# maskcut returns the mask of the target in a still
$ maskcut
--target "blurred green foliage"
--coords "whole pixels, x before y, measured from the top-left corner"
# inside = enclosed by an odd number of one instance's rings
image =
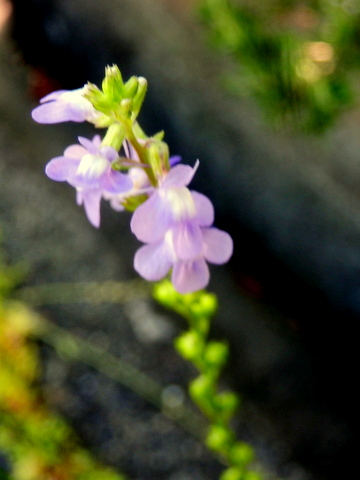
[[[0,453],[6,460],[7,468],[0,466],[0,477],[13,480],[124,480],[123,476],[97,462],[80,444],[70,427],[62,418],[49,410],[42,397],[37,385],[39,374],[39,357],[36,344],[28,339],[37,324],[36,314],[19,302],[0,302]]]
[[[240,397],[230,390],[221,391],[220,386],[220,377],[229,357],[229,348],[226,342],[212,340],[208,338],[212,318],[216,313],[218,306],[217,296],[204,290],[186,294],[178,294],[169,280],[163,280],[154,285],[153,296],[163,306],[178,313],[188,321],[189,329],[176,338],[174,343],[175,347],[184,358],[195,366],[199,374],[189,385],[189,392],[192,399],[209,421],[209,426],[204,442],[206,446],[220,456],[226,465],[226,469],[222,473],[219,480],[262,480],[266,477],[256,464],[255,453],[252,447],[246,443],[237,440],[231,423],[240,405]]]
[[[279,0],[259,2],[252,2],[248,0],[200,0],[200,12],[202,20],[207,28],[212,45],[233,60],[233,70],[224,76],[224,84],[229,91],[235,94],[255,97],[271,122],[280,127],[291,125],[295,129],[312,133],[320,133],[334,123],[344,109],[355,103],[356,96],[354,80],[360,65],[360,2],[356,0]]]
[[[6,265],[0,250],[0,480],[124,480],[123,476],[97,462],[80,444],[72,430],[62,418],[50,411],[46,405],[38,387],[39,377],[39,355],[36,343],[29,339],[37,327],[38,316],[21,302],[9,301],[6,297],[19,282],[23,275],[23,269]]]

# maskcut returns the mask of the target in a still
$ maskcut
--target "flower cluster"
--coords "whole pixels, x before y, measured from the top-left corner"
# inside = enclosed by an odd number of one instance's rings
[[[146,244],[137,251],[134,261],[134,266],[137,272],[147,280],[154,281],[164,278],[172,267],[172,282],[178,293],[186,293],[198,290],[206,286],[209,280],[209,271],[206,261],[217,264],[225,263],[231,256],[233,247],[231,237],[226,233],[211,226],[214,219],[214,210],[211,202],[207,197],[186,187],[191,180],[196,170],[197,164],[194,168],[184,165],[177,165],[171,169],[161,181],[159,186],[144,203],[139,206],[134,213],[131,222],[131,229],[138,239]]]
[[[56,181],[66,181],[71,185],[76,188],[77,194],[77,201],[79,205],[83,204],[89,221],[97,228],[100,224],[100,206],[101,198],[106,195],[110,198],[115,195],[123,194],[132,190],[134,185],[130,176],[123,173],[112,168],[112,164],[119,158],[118,153],[114,148],[106,146],[102,148],[100,136],[96,135],[92,141],[83,137],[79,137],[79,144],[70,146],[65,150],[64,155],[53,159],[46,165],[45,171],[48,177]]]
[[[146,82],[143,78],[132,77],[128,82],[124,83],[116,66],[107,68],[102,90],[91,84],[73,91],[58,91],[44,97],[32,113],[34,120],[40,123],[77,122],[88,121],[99,127],[104,127],[108,129],[103,140],[98,134],[91,140],[79,136],[79,144],[68,146],[63,155],[50,160],[45,169],[47,176],[56,181],[65,181],[75,188],[77,193],[77,203],[84,206],[86,214],[91,224],[98,228],[100,224],[100,204],[102,199],[108,200],[115,210],[132,210],[131,229],[137,239],[145,244],[135,253],[134,268],[145,280],[154,281],[162,279],[171,271],[172,284],[180,294],[201,290],[208,284],[210,276],[207,263],[222,264],[228,261],[232,254],[233,244],[231,237],[225,232],[213,227],[214,209],[210,200],[205,196],[187,188],[197,170],[199,161],[193,168],[179,163],[180,157],[169,157],[167,145],[162,140],[162,133],[149,138],[144,133],[136,121],[145,94]]]

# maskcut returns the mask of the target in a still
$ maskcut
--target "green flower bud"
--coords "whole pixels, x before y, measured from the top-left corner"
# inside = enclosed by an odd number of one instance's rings
[[[133,76],[125,83],[123,91],[123,98],[129,99],[133,99],[137,92],[139,85],[139,81],[138,77],[134,76]]]
[[[131,99],[126,98],[120,101],[120,109],[119,107],[118,112],[120,112],[121,117],[129,117],[131,114],[132,107],[132,103]]]
[[[95,109],[113,119],[115,117],[120,121],[125,121],[130,117],[134,122],[139,112],[147,90],[147,81],[142,77],[133,76],[124,84],[120,69],[115,65],[111,66],[107,66],[105,70],[105,77],[102,83],[102,91],[96,85],[89,83],[86,87],[84,97],[91,102]]]
[[[245,480],[263,480],[263,476],[260,472],[252,471],[247,471],[249,472],[244,472],[243,475],[242,479]]]
[[[107,66],[105,70],[105,77],[102,83],[102,89],[105,97],[112,103],[116,103],[120,102],[124,95],[123,94],[124,85],[121,73],[119,69],[116,65],[111,66]]]
[[[138,87],[136,92],[134,96],[133,97],[133,117],[136,118],[140,110],[147,92],[147,80],[143,77],[138,77]],[[162,139],[161,137],[160,140]]]
[[[223,472],[219,478],[219,480],[244,480],[243,473],[243,471],[237,467],[234,466],[227,469]]]
[[[209,432],[205,441],[206,445],[212,450],[220,452],[226,452],[229,446],[233,440],[233,433],[229,429],[224,426],[218,425],[212,425],[209,430]]]
[[[231,392],[224,392],[217,395],[216,400],[216,405],[220,412],[221,412],[221,416],[223,420],[229,420],[233,416],[235,411],[239,407],[240,401],[238,397],[235,393]]]
[[[228,346],[224,343],[226,342],[210,341],[207,346],[204,355],[204,360],[206,364],[210,367],[221,367],[226,361],[228,357]]]
[[[202,338],[194,331],[190,331],[183,334],[175,340],[175,347],[184,358],[191,360],[198,358],[202,351],[203,347],[203,343]]]
[[[171,282],[167,278],[165,280],[158,282],[154,285],[153,294],[155,299],[164,306],[171,307],[175,304],[177,293],[174,288]]]
[[[189,388],[189,392],[192,398],[198,402],[203,399],[209,400],[213,397],[214,389],[214,385],[211,379],[205,375],[201,375],[193,380],[190,384]]]
[[[204,309],[201,303],[197,301],[196,301],[192,303],[190,307],[192,316],[195,318],[201,318],[207,315],[204,314]]]
[[[216,295],[206,292],[202,292],[202,295],[201,295],[199,300],[203,310],[203,314],[207,316],[207,317],[211,317],[215,314],[218,307],[218,303]]]
[[[95,109],[106,114],[109,114],[111,109],[112,103],[111,99],[107,96],[95,85],[89,82],[84,89],[84,97],[91,102]]]
[[[231,449],[229,453],[229,456],[231,463],[241,466],[245,466],[254,460],[254,450],[251,446],[244,442],[236,442]]]
[[[168,171],[170,167],[169,166],[169,149],[166,143],[159,141],[154,141],[149,148],[149,154],[150,164],[153,171],[155,175],[155,177],[159,178],[163,176],[163,173]]]

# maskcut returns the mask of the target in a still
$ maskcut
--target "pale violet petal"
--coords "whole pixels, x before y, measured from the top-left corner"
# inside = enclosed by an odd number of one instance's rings
[[[121,202],[124,200],[124,196],[123,195],[119,195],[107,194],[105,193],[102,197],[109,201],[111,208],[116,211],[124,211],[125,209]]]
[[[172,223],[172,214],[168,207],[162,200],[157,190],[147,199],[147,200],[136,209],[132,217],[130,225],[131,226],[131,230],[137,238],[139,240],[146,243],[150,243],[158,241],[162,239]]]
[[[166,188],[174,186],[180,187],[187,186],[191,181],[195,173],[196,169],[187,165],[177,165],[170,170],[165,178],[162,183],[162,188]]]
[[[134,259],[134,268],[142,277],[149,281],[157,281],[165,277],[171,267],[171,263],[166,252],[166,247],[163,242],[158,242],[158,243],[146,245],[140,248],[136,253]]]
[[[233,241],[231,237],[227,232],[220,230],[216,228],[206,228],[202,229],[203,241],[203,252],[205,259],[211,263],[216,264],[222,264],[227,262],[230,258],[233,252]]]
[[[106,147],[101,147],[99,150],[100,154],[106,158],[111,162],[118,158],[118,152],[113,148],[109,146],[104,146]]]
[[[79,164],[79,159],[76,159],[64,157],[57,157],[49,161],[45,168],[45,172],[48,177],[53,180],[58,181],[66,181],[70,178],[75,174]]]
[[[78,139],[80,144],[86,149],[88,153],[95,155],[97,155],[99,154],[99,150],[97,145],[91,140],[81,136],[79,136]]]
[[[80,123],[84,121],[85,117],[84,112],[71,105],[64,102],[60,100],[46,103],[42,104],[34,109],[31,114],[33,119],[38,123],[47,124],[59,123],[68,121],[72,121]]]
[[[65,157],[70,157],[75,158],[81,160],[81,159],[84,155],[88,153],[86,149],[83,146],[76,144],[72,145],[71,145],[65,149],[64,154]]]
[[[184,294],[194,292],[202,289],[206,287],[209,281],[210,277],[209,269],[204,259],[200,258],[193,261],[179,261],[175,263],[172,273],[172,282],[175,288],[179,293]]]
[[[98,134],[94,136],[92,140],[93,144],[97,147],[100,147],[101,143],[101,136]]]
[[[209,198],[204,195],[200,193],[195,191],[191,191],[192,198],[195,204],[196,212],[196,218],[198,225],[203,227],[207,227],[212,225],[214,221],[214,208],[212,203]]]
[[[88,177],[81,175],[79,175],[76,171],[75,174],[68,178],[67,180],[70,185],[76,188],[78,188],[85,191],[89,190],[91,191],[96,190],[100,190],[100,183],[99,178],[93,177]]]
[[[44,103],[51,101],[56,100],[60,97],[65,93],[69,92],[69,90],[57,90],[59,91],[55,91],[48,94],[42,98],[41,98],[40,102],[41,104]]]
[[[113,193],[113,194],[126,192],[132,190],[133,186],[133,182],[129,176],[122,173],[111,169],[110,167],[108,172],[101,177],[100,181],[100,185],[103,190],[109,193]]]
[[[191,260],[197,257],[201,254],[202,250],[202,236],[201,232],[200,227],[193,222],[181,222],[180,224],[176,224],[172,229],[172,237],[173,247],[176,255],[182,260]]]
[[[174,155],[176,156],[171,156],[169,159],[169,163],[171,167],[173,167],[182,161],[182,157],[178,155]]]
[[[100,225],[100,214],[101,190],[90,190],[88,191],[84,190],[77,193],[77,201],[79,205],[83,204],[84,206],[85,212],[89,221],[94,227],[98,228]]]

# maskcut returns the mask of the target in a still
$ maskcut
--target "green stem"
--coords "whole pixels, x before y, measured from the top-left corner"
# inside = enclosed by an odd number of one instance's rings
[[[113,148],[118,151],[121,147],[125,138],[126,130],[122,123],[117,122],[110,125],[102,141],[102,146],[109,146]]]
[[[147,166],[144,170],[148,177],[150,182],[153,186],[157,186],[157,179],[155,176],[150,163],[147,152],[147,149],[142,146],[137,139],[133,131],[132,124],[128,123],[126,126],[127,130],[126,133],[127,133],[126,137],[131,143],[137,153],[138,156],[141,163]]]
[[[109,353],[104,349],[69,332],[42,318],[36,317],[36,325],[32,333],[35,337],[53,346],[59,354],[71,360],[81,361],[119,383],[127,387],[158,408],[167,416],[173,420],[201,441],[204,439],[204,422],[198,414],[184,405],[177,405],[173,407],[170,402],[166,403],[163,399],[167,397],[164,394],[166,388],[136,368]]]
[[[219,377],[228,357],[229,350],[226,343],[208,339],[208,334],[212,317],[215,313],[217,304],[215,296],[203,291],[196,292],[192,294],[182,295],[176,292],[172,285],[167,281],[162,281],[155,286],[153,294],[156,300],[166,307],[178,313],[186,319],[190,329],[175,340],[175,347],[182,357],[194,365],[200,374],[190,383],[189,392],[194,402],[208,419],[209,423],[208,431],[205,442],[209,449],[219,455],[228,467],[221,475],[220,480],[262,480],[262,476],[259,472],[251,469],[250,463],[254,464],[254,453],[252,448],[244,442],[237,441],[235,433],[230,425],[239,404],[239,398],[233,391],[219,391]]]

